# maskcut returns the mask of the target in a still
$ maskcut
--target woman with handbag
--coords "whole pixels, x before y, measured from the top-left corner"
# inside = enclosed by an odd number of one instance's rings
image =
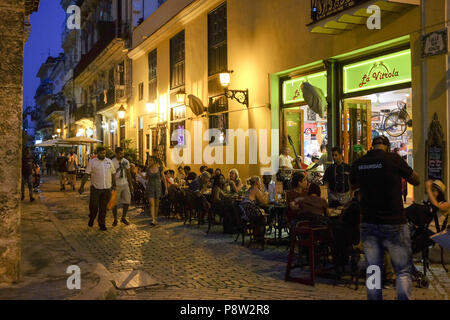
[[[158,158],[154,156],[150,156],[148,163],[148,166],[146,170],[146,191],[145,195],[149,202],[152,221],[150,224],[151,228],[157,226],[157,214],[159,210],[159,201],[162,194],[162,182],[165,187],[165,195],[169,194],[168,193],[167,182],[164,176],[162,164]]]

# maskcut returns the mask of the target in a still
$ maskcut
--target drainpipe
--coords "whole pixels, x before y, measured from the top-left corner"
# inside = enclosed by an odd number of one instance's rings
[[[420,144],[426,147],[426,144],[428,132],[428,117],[427,98],[428,100],[427,91],[427,61],[425,58],[421,58],[422,60],[422,127],[423,133],[421,139]],[[426,33],[426,0],[421,0],[421,34],[423,37]],[[426,190],[424,188],[427,177],[427,161],[425,155],[425,161],[423,177],[424,177],[423,182],[420,187],[422,193]],[[419,194],[418,198],[422,198],[424,194]]]

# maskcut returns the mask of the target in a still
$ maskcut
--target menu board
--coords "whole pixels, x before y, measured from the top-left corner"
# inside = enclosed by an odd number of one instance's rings
[[[428,175],[428,179],[435,180],[443,180],[443,152],[442,147],[429,147],[428,151],[427,168]]]

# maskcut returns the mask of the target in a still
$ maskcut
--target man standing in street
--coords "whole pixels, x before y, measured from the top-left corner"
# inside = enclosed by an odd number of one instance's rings
[[[80,195],[84,192],[84,186],[88,179],[89,175],[91,176],[90,199],[89,205],[90,215],[88,226],[92,227],[98,212],[98,223],[101,231],[105,231],[107,230],[105,222],[108,201],[110,200],[112,190],[116,188],[115,176],[114,175],[116,171],[112,160],[106,158],[106,149],[103,147],[98,147],[96,154],[98,156],[90,161],[85,171],[79,190]]]
[[[347,202],[351,200],[350,186],[349,179],[351,168],[348,164],[344,163],[343,158],[342,151],[339,146],[332,149],[332,155],[334,163],[326,169],[323,179],[324,184],[328,187],[328,202],[330,207],[335,207],[344,206]]]
[[[65,181],[67,169],[67,158],[66,158],[64,153],[61,153],[58,157],[56,161],[57,164],[58,174],[60,185],[60,191],[66,190],[65,189]]]
[[[353,163],[351,171],[350,180],[353,189],[360,188],[362,222],[360,227],[362,243],[367,265],[370,279],[377,279],[372,287],[368,286],[367,291],[368,300],[382,300],[382,294],[381,279],[382,275],[384,250],[388,250],[396,275],[397,296],[399,300],[411,300],[411,284],[412,256],[410,232],[406,220],[403,206],[401,177],[405,179],[414,186],[421,184],[418,174],[414,172],[398,154],[389,152],[391,144],[386,136],[379,136],[373,139],[373,149],[364,156]]]
[[[25,195],[25,185],[26,183],[29,191],[30,202],[32,202],[36,199],[33,198],[32,173],[33,169],[33,158],[30,149],[26,148],[22,157],[22,171],[21,192],[21,199],[23,202]]]
[[[124,158],[124,150],[119,146],[116,150],[116,156],[112,160],[116,173],[115,178],[116,182],[117,190],[116,204],[113,210],[114,219],[113,226],[116,226],[118,222],[117,219],[117,215],[118,205],[121,204],[123,209],[122,214],[121,222],[125,224],[125,225],[129,225],[129,223],[126,219],[127,212],[131,201],[131,194],[133,191],[133,186],[131,178],[130,169],[130,164],[128,160]]]

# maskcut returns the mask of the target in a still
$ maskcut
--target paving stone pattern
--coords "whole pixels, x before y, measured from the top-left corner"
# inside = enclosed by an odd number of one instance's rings
[[[120,223],[117,227],[112,227],[112,214],[109,210],[106,220],[108,231],[100,232],[97,225],[92,228],[88,228],[88,192],[80,196],[76,191],[60,191],[55,179],[46,179],[41,188],[41,198],[63,223],[70,233],[66,240],[76,241],[103,264],[111,273],[136,269],[144,270],[160,284],[155,286],[131,290],[119,291],[118,299],[301,299],[366,299],[366,293],[363,285],[357,290],[319,277],[314,287],[284,281],[284,276],[288,253],[287,247],[266,245],[263,251],[257,246],[248,248],[241,246],[240,240],[234,243],[235,236],[223,234],[221,226],[216,226],[206,235],[207,225],[198,227],[195,223],[184,225],[181,220],[160,218],[160,226],[156,228],[149,228],[150,218],[143,218],[139,215],[140,209],[132,207],[129,216],[132,225],[126,226]],[[450,286],[449,275],[442,271],[442,267],[432,265],[431,287],[427,289],[414,288],[414,299],[448,299]],[[395,289],[388,289],[383,291],[386,299],[395,299]]]

